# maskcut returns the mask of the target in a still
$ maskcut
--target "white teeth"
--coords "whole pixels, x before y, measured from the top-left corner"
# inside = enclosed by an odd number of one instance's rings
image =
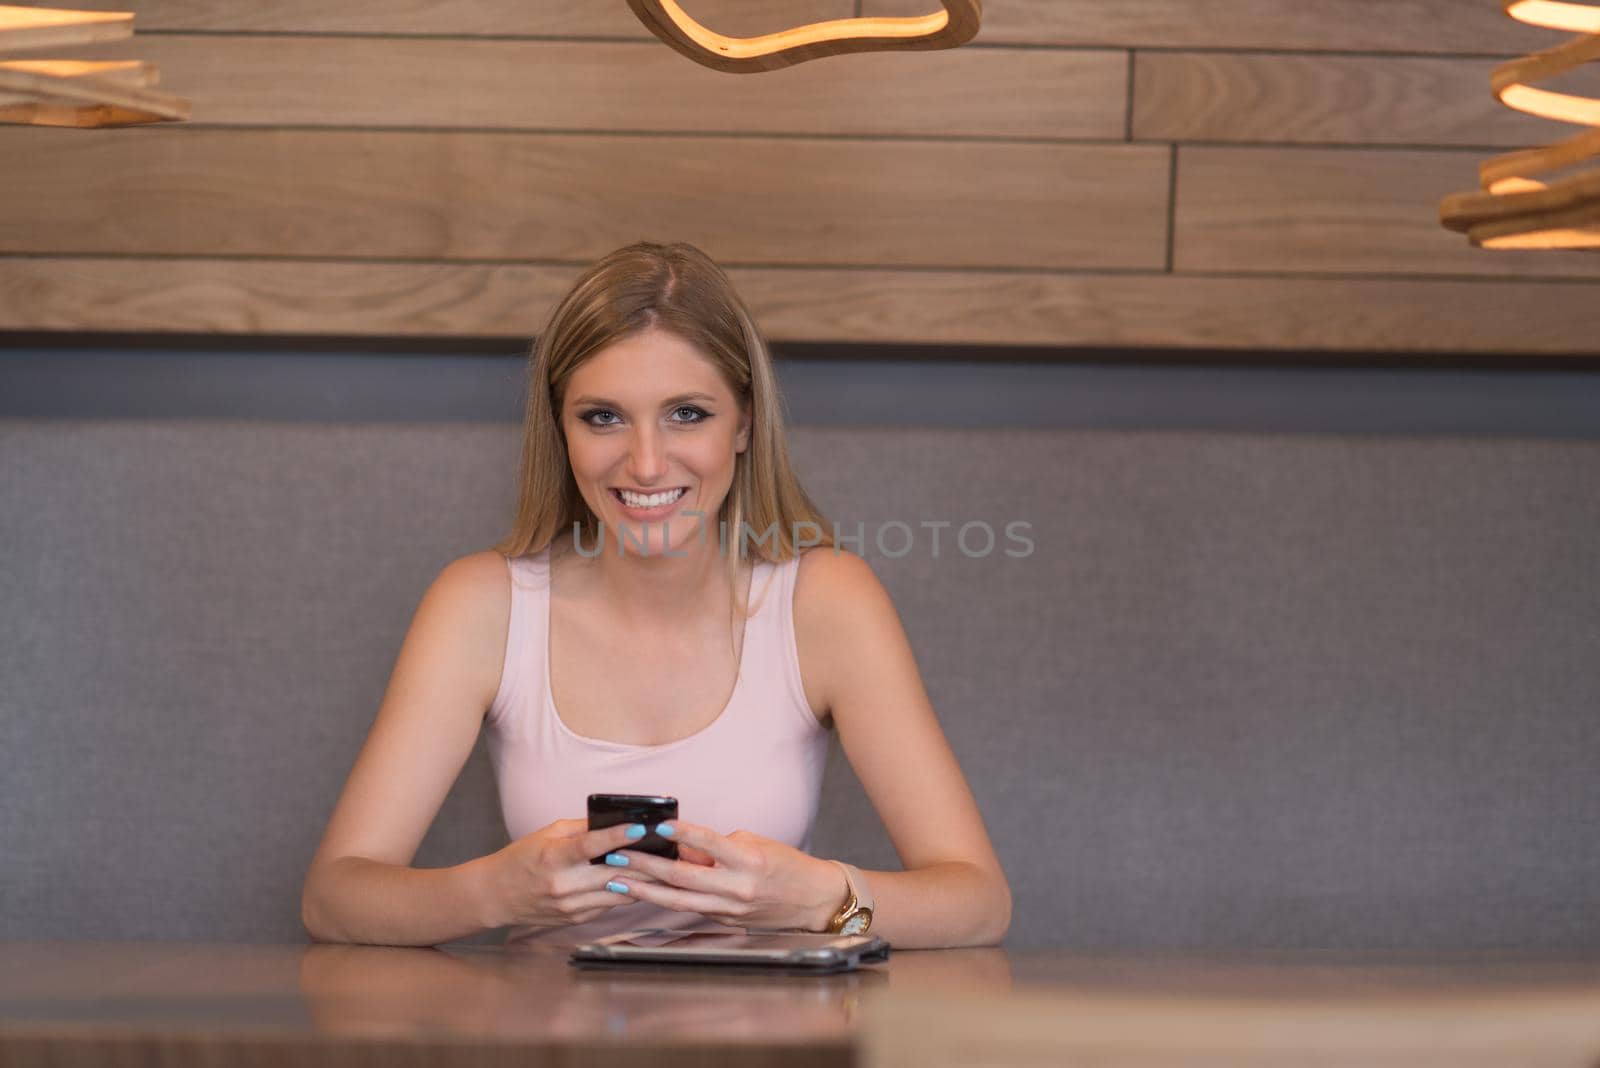
[[[618,494],[628,506],[636,508],[655,508],[676,500],[687,490],[680,488],[675,490],[649,495],[639,495],[623,490],[617,490]]]

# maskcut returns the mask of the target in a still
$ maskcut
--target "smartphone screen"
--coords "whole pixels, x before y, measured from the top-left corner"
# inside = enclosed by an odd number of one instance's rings
[[[674,859],[678,858],[677,842],[656,835],[653,828],[662,821],[673,820],[678,817],[678,802],[676,798],[662,796],[619,794],[590,794],[588,798],[588,826],[591,831],[625,823],[641,823],[647,828],[647,834],[637,841],[628,844],[626,848]],[[604,854],[591,859],[591,864],[604,864]]]

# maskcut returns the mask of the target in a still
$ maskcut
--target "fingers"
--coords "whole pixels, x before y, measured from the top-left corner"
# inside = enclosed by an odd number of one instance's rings
[[[625,884],[633,878],[668,884],[679,888],[707,893],[726,894],[738,877],[736,873],[682,860],[675,860],[630,850],[607,854],[607,865],[612,871],[612,878]]]
[[[559,906],[562,913],[570,923],[583,923],[618,906],[628,904],[637,899],[633,888],[651,885],[637,877],[630,877],[627,892],[619,892],[608,889],[603,886],[597,889],[567,895],[560,900]],[[610,885],[622,885],[610,880]]]
[[[632,871],[604,865],[590,865],[586,858],[571,862],[555,862],[555,867],[544,872],[538,889],[531,889],[530,922],[540,926],[552,924],[581,924],[597,918],[616,907],[637,900],[635,894],[639,889],[657,883],[655,877],[641,871]],[[626,874],[626,885],[613,882],[615,874]],[[566,843],[562,848],[571,849],[573,843]],[[544,864],[553,863],[549,857]]]
[[[707,827],[680,820],[672,820],[652,828],[661,836],[679,843],[681,855],[685,846],[719,865],[743,867],[756,863],[759,859],[758,855],[729,836],[725,836]],[[662,828],[667,829],[670,833],[662,833]]]
[[[656,881],[644,881],[636,872],[627,876],[613,879],[612,885],[619,885],[625,888],[625,894],[614,895],[628,899],[639,900],[672,910],[698,912],[704,915],[730,914],[730,899],[725,896],[682,889]]]
[[[704,866],[713,866],[714,860],[710,854],[687,844],[679,843],[679,859],[689,863]]]
[[[648,830],[641,824],[621,824],[614,826],[585,832],[572,839],[575,859],[586,861],[620,849],[639,840]]]

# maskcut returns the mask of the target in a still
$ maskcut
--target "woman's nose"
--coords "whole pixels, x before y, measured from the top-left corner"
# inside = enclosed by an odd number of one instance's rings
[[[642,430],[634,435],[630,453],[630,460],[633,477],[640,483],[642,488],[661,476],[665,469],[664,451],[661,436],[652,430]]]

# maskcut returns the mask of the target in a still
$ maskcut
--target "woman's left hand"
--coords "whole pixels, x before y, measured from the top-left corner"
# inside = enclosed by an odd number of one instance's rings
[[[725,836],[700,825],[674,820],[665,825],[676,830],[669,837],[681,845],[679,861],[626,849],[614,853],[627,858],[627,866],[614,866],[613,880],[628,887],[629,897],[676,911],[697,912],[729,926],[823,930],[849,889],[837,865],[811,856],[786,844],[739,829]],[[655,883],[627,879],[629,871],[640,871],[660,881]]]

